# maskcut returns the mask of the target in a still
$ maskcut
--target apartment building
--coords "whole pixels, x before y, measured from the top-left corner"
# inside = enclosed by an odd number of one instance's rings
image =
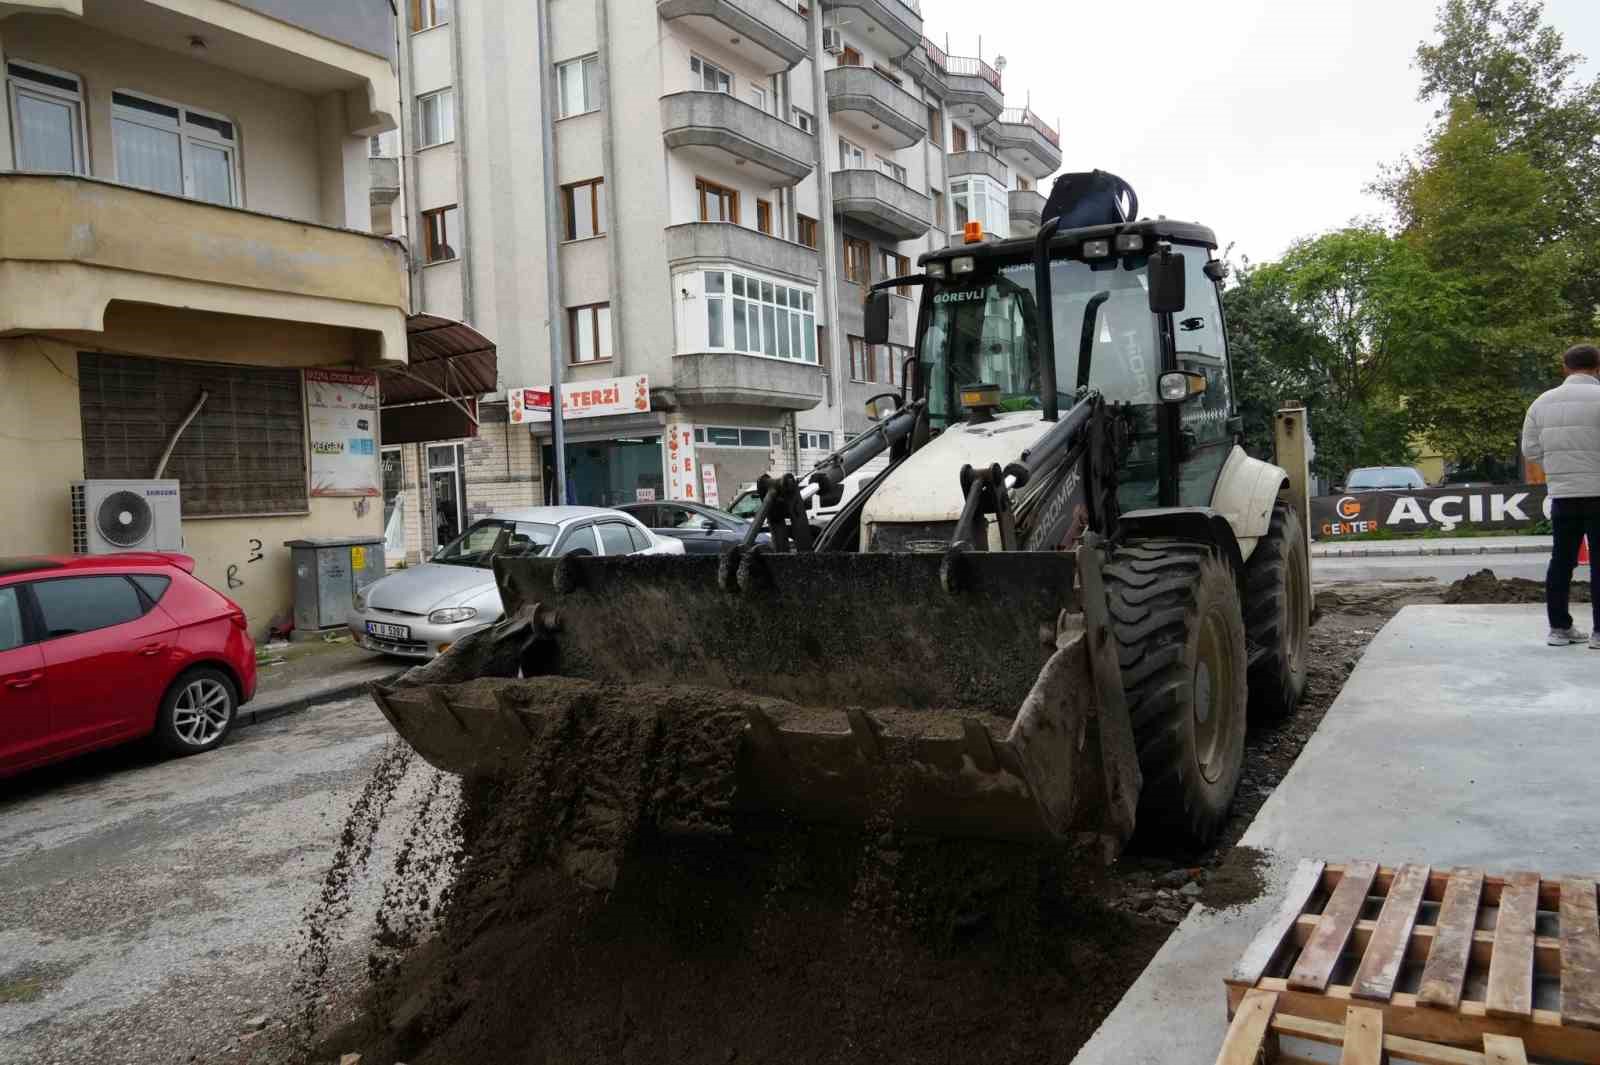
[[[289,612],[294,580],[285,541],[305,536],[383,534],[372,411],[359,431],[370,449],[319,435],[313,391],[329,382],[353,382],[371,393],[377,369],[408,364],[407,271],[403,244],[371,234],[373,217],[397,198],[374,186],[368,138],[395,129],[401,112],[393,13],[386,0],[5,0],[0,3],[0,62],[6,101],[0,112],[0,418],[7,444],[6,502],[0,510],[0,552],[8,555],[81,550],[76,534],[115,537],[120,519],[130,546],[151,532],[132,503],[74,518],[70,485],[79,479],[175,479],[181,498],[180,528],[158,531],[197,560],[197,575],[241,602],[257,635]],[[334,485],[321,476],[334,451],[357,483]]]
[[[472,325],[499,344],[499,392],[481,404],[475,436],[386,450],[387,496],[406,509],[407,547],[421,554],[494,507],[548,501],[555,461],[540,391],[549,381],[540,109],[553,114],[559,281],[569,498],[601,506],[666,497],[728,501],[764,471],[804,469],[866,425],[863,400],[900,384],[915,327],[917,289],[905,289],[894,316],[894,344],[875,351],[861,341],[866,285],[914,271],[916,259],[973,220],[1000,236],[1026,233],[1044,204],[1037,188],[1061,163],[1058,135],[1027,109],[1006,109],[999,61],[953,56],[927,38],[916,0],[823,0],[817,13],[792,0],[547,0],[546,73],[537,70],[538,5],[458,0],[404,0],[401,64],[408,112],[397,151],[417,261],[413,286],[419,307]]]

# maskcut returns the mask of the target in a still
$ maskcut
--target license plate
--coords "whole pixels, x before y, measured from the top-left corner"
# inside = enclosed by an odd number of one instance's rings
[[[366,631],[372,635],[395,639],[409,639],[410,634],[408,626],[380,623],[370,621],[366,623]]]

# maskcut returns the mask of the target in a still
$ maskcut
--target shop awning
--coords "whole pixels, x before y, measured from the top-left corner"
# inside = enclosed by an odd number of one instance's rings
[[[385,367],[379,371],[384,443],[406,443],[448,439],[477,435],[477,398],[497,389],[497,345],[469,325],[436,315],[420,313],[407,317],[408,365]]]

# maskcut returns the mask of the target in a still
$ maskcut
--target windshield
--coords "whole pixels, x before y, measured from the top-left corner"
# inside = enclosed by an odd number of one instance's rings
[[[1424,480],[1415,469],[1401,467],[1365,468],[1352,471],[1346,485],[1346,489],[1369,489],[1418,488],[1426,486]]]
[[[497,555],[540,555],[545,553],[556,538],[557,527],[549,524],[492,519],[477,522],[458,538],[438,550],[431,560],[437,563],[488,568]]]
[[[1005,265],[993,276],[964,283],[954,280],[936,290],[920,356],[927,377],[930,416],[936,426],[961,418],[955,392],[964,385],[983,382],[1000,386],[1003,410],[1040,408],[1038,351],[1035,326],[1034,265],[1030,262]],[[1056,344],[1057,389],[1062,409],[1070,406],[1076,385],[1085,319],[1091,316],[1090,383],[1110,401],[1153,406],[1160,358],[1153,317],[1148,308],[1144,260],[1111,260],[1096,265],[1070,259],[1052,262],[1052,298]]]

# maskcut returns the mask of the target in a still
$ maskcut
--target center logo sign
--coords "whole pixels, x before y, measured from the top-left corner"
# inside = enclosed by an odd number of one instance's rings
[[[1544,484],[1478,488],[1449,486],[1417,490],[1377,490],[1356,495],[1314,497],[1311,501],[1313,531],[1319,539],[1372,533],[1385,528],[1397,532],[1419,532],[1431,529],[1449,532],[1461,527],[1516,531],[1530,528],[1542,517],[1549,518],[1550,504]]]
[[[1353,521],[1359,518],[1361,514],[1361,506],[1358,500],[1350,496],[1344,496],[1337,502],[1336,511],[1343,520]]]

